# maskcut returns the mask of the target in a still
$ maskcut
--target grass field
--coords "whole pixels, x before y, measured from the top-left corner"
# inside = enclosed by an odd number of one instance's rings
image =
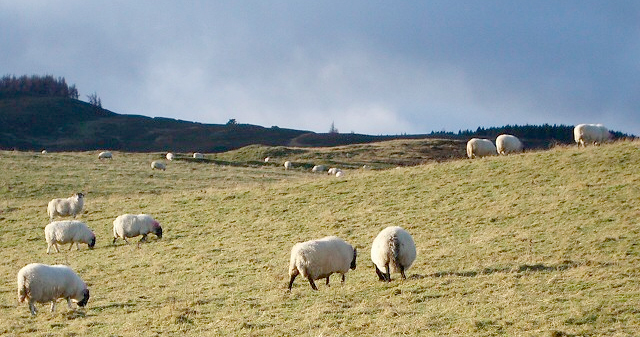
[[[297,157],[298,169],[283,171],[279,149],[269,165],[258,164],[265,152],[250,150],[240,165],[230,157],[208,155],[203,162],[185,159],[169,162],[166,171],[151,171],[148,163],[164,154],[115,152],[113,161],[98,161],[97,152],[55,153],[0,152],[0,335],[75,336],[237,335],[245,336],[640,336],[640,142],[620,142],[586,149],[566,147],[505,157],[453,161],[382,170],[350,169],[344,179],[312,174],[306,169],[314,160]],[[26,304],[18,304],[15,278],[19,269],[30,262],[69,264],[87,282],[92,296],[86,308],[70,311],[62,301],[54,314],[43,304],[32,318]],[[359,248],[358,268],[348,273],[344,285],[335,274],[329,288],[319,281],[317,293],[299,276],[291,292],[287,292],[289,251],[294,243],[327,235],[338,235]],[[51,198],[68,196],[79,191],[85,192],[85,212],[79,217],[97,233],[96,249],[67,250],[47,256],[43,230],[48,221],[46,206]],[[413,235],[419,253],[404,282],[394,273],[390,284],[379,282],[369,257],[370,245],[379,231],[389,225],[401,225]],[[164,237],[157,241],[153,235],[141,248],[121,242],[111,246],[113,220],[122,213],[152,214],[163,225]],[[402,145],[379,143],[385,151],[401,153]],[[358,167],[368,159],[361,156],[351,166]],[[350,157],[340,159],[346,167]]]

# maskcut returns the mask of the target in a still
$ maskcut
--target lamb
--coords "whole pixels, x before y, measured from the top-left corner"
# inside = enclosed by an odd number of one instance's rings
[[[152,170],[158,169],[159,170],[166,170],[166,164],[162,163],[164,162],[157,161],[153,161],[152,160],[151,165]]]
[[[198,159],[203,159],[204,157],[205,156],[201,153],[196,152],[194,153],[193,154],[193,158]]]
[[[329,284],[329,278],[332,273],[341,273],[343,284],[345,280],[345,274],[351,269],[356,269],[357,250],[340,238],[333,236],[329,236],[324,238],[295,244],[291,251],[289,270],[290,279],[288,287],[290,292],[293,282],[299,274],[308,279],[313,290],[318,290],[314,280],[326,278],[327,287]]]
[[[170,161],[172,161],[175,157],[173,153],[170,152],[166,154],[166,159]]]
[[[84,243],[88,245],[89,249],[93,249],[96,241],[96,237],[93,231],[83,222],[75,220],[66,220],[62,221],[55,221],[48,224],[44,229],[46,241],[48,245],[47,250],[48,255],[53,247],[59,252],[58,244],[63,244],[70,243],[70,250],[76,243],[77,250],[80,250],[79,243]]]
[[[400,227],[396,226],[391,226],[382,230],[373,241],[371,252],[371,259],[373,263],[380,281],[391,282],[390,272],[400,272],[403,279],[406,279],[405,272],[412,264],[416,257],[416,248],[412,237],[407,231]]]
[[[147,239],[147,233],[154,233],[158,238],[162,238],[162,228],[158,221],[157,221],[149,215],[145,214],[134,215],[130,214],[125,214],[117,217],[113,223],[113,232],[114,238],[112,244],[114,244],[118,238],[122,238],[128,244],[127,238],[135,237],[142,234],[142,238],[138,241],[138,246]]]
[[[486,139],[473,138],[467,142],[466,150],[468,158],[472,159],[478,157],[491,156],[497,154],[497,150],[493,143],[490,140]]]
[[[84,194],[79,192],[68,198],[59,198],[53,199],[48,203],[47,212],[52,221],[55,215],[63,216],[71,216],[75,217],[82,212],[84,201]]]
[[[285,161],[284,166],[285,170],[288,170],[292,168],[292,163],[289,161]]]
[[[586,147],[586,143],[587,144],[591,143],[595,145],[598,145],[605,142],[612,137],[611,134],[605,126],[601,124],[580,124],[574,127],[574,139],[578,146]]]
[[[109,151],[102,151],[104,152],[100,152],[98,156],[99,159],[112,159],[112,153]]]
[[[312,172],[315,173],[317,173],[322,172],[326,170],[326,167],[323,165],[316,165],[312,168]]]
[[[51,302],[51,312],[54,312],[56,301],[61,298],[67,300],[68,307],[72,308],[71,301],[77,302],[78,307],[84,307],[87,303],[90,297],[88,288],[85,282],[69,267],[65,265],[48,265],[36,263],[31,263],[24,267],[18,272],[17,276],[18,298],[20,303],[28,300],[29,308],[32,315],[36,315],[35,303],[42,303]]]
[[[516,137],[512,135],[504,134],[500,134],[496,139],[496,146],[498,154],[505,155],[513,153],[519,153],[523,151],[523,146],[521,141]]]

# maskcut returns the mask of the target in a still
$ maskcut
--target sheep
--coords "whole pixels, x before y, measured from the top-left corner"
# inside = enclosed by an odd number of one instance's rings
[[[196,159],[203,159],[204,157],[205,156],[201,153],[196,152],[194,153],[193,154],[193,158]]]
[[[128,244],[127,238],[135,237],[142,234],[142,238],[138,241],[138,246],[147,239],[147,233],[154,233],[158,238],[162,239],[162,228],[158,221],[157,221],[149,215],[145,214],[134,215],[132,214],[125,214],[117,217],[113,223],[113,232],[114,238],[112,244],[115,244],[118,238],[122,238]]]
[[[312,172],[315,173],[317,173],[322,172],[326,170],[326,167],[323,165],[316,165],[312,168]]]
[[[270,157],[265,157],[264,160],[265,163],[268,163],[270,161]]]
[[[373,261],[375,269],[380,281],[391,282],[390,271],[401,273],[402,279],[406,279],[405,272],[412,264],[416,257],[416,249],[414,241],[412,237],[407,231],[400,227],[396,226],[391,226],[382,230],[373,241],[371,252],[371,260]]]
[[[580,124],[574,127],[574,139],[578,146],[586,147],[586,143],[587,144],[591,143],[595,145],[598,145],[606,141],[612,137],[611,134],[605,126],[601,124]]]
[[[284,166],[285,170],[288,170],[292,168],[292,163],[289,161],[285,161]]]
[[[93,231],[83,222],[75,220],[64,220],[62,221],[55,221],[48,224],[44,229],[46,241],[48,245],[47,250],[47,254],[49,254],[52,247],[54,247],[58,253],[59,251],[58,244],[63,244],[70,243],[70,251],[75,242],[78,251],[80,250],[79,243],[83,243],[88,244],[89,249],[93,249],[96,241],[96,237]]]
[[[158,169],[159,170],[166,170],[166,164],[162,163],[164,162],[157,161],[153,161],[152,160],[151,165],[152,170]]]
[[[491,156],[497,154],[497,150],[493,143],[487,139],[471,138],[467,143],[466,150],[468,158],[472,159],[478,157]]]
[[[318,290],[314,280],[326,278],[327,287],[329,284],[329,278],[332,273],[341,273],[343,284],[345,280],[345,274],[351,269],[356,269],[357,250],[340,238],[333,236],[329,236],[324,238],[295,244],[291,251],[289,270],[290,281],[288,287],[290,292],[293,282],[299,274],[308,279],[313,290]]]
[[[41,154],[46,154],[49,152],[45,149],[44,148],[41,152]]]
[[[496,139],[496,145],[497,153],[502,155],[506,155],[512,153],[518,153],[523,152],[523,145],[521,141],[516,137],[512,135],[504,134],[500,134]]]
[[[55,215],[64,216],[69,216],[71,215],[75,218],[78,213],[79,215],[82,211],[84,202],[84,194],[79,192],[68,198],[59,198],[53,199],[48,203],[47,212],[52,221]]]
[[[21,304],[27,299],[31,314],[35,317],[36,313],[35,303],[42,303],[51,302],[51,312],[55,312],[55,305],[57,300],[61,298],[66,300],[70,309],[72,308],[71,301],[76,302],[79,307],[84,307],[87,303],[90,297],[88,288],[85,282],[69,267],[65,265],[48,265],[37,263],[31,263],[21,269],[17,275],[18,299]]]
[[[341,169],[333,167],[331,168],[329,168],[327,172],[328,175],[334,175],[339,172],[341,171]]]
[[[173,153],[170,152],[166,154],[166,159],[170,161],[172,161],[175,157]]]
[[[104,152],[100,152],[98,156],[99,159],[112,159],[112,153],[109,151],[102,151]]]
[[[341,171],[339,171],[334,175],[338,178],[340,178],[344,176],[344,172],[340,170]]]

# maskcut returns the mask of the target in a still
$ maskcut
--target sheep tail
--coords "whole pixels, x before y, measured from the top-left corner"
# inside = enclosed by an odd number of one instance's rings
[[[18,299],[20,303],[23,303],[25,300],[27,296],[28,292],[26,285],[26,281],[24,276],[19,280],[18,295]]]

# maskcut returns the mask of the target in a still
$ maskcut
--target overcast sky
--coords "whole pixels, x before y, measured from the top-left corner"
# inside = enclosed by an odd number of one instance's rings
[[[506,125],[603,123],[613,130],[640,135],[640,1],[537,0],[347,1],[177,1],[0,0],[0,75],[54,75],[76,85],[83,100],[95,92],[101,99],[103,107],[117,113],[168,117],[204,123],[224,124],[231,118],[243,123],[327,132],[333,121],[338,131],[371,134],[412,134]]]

